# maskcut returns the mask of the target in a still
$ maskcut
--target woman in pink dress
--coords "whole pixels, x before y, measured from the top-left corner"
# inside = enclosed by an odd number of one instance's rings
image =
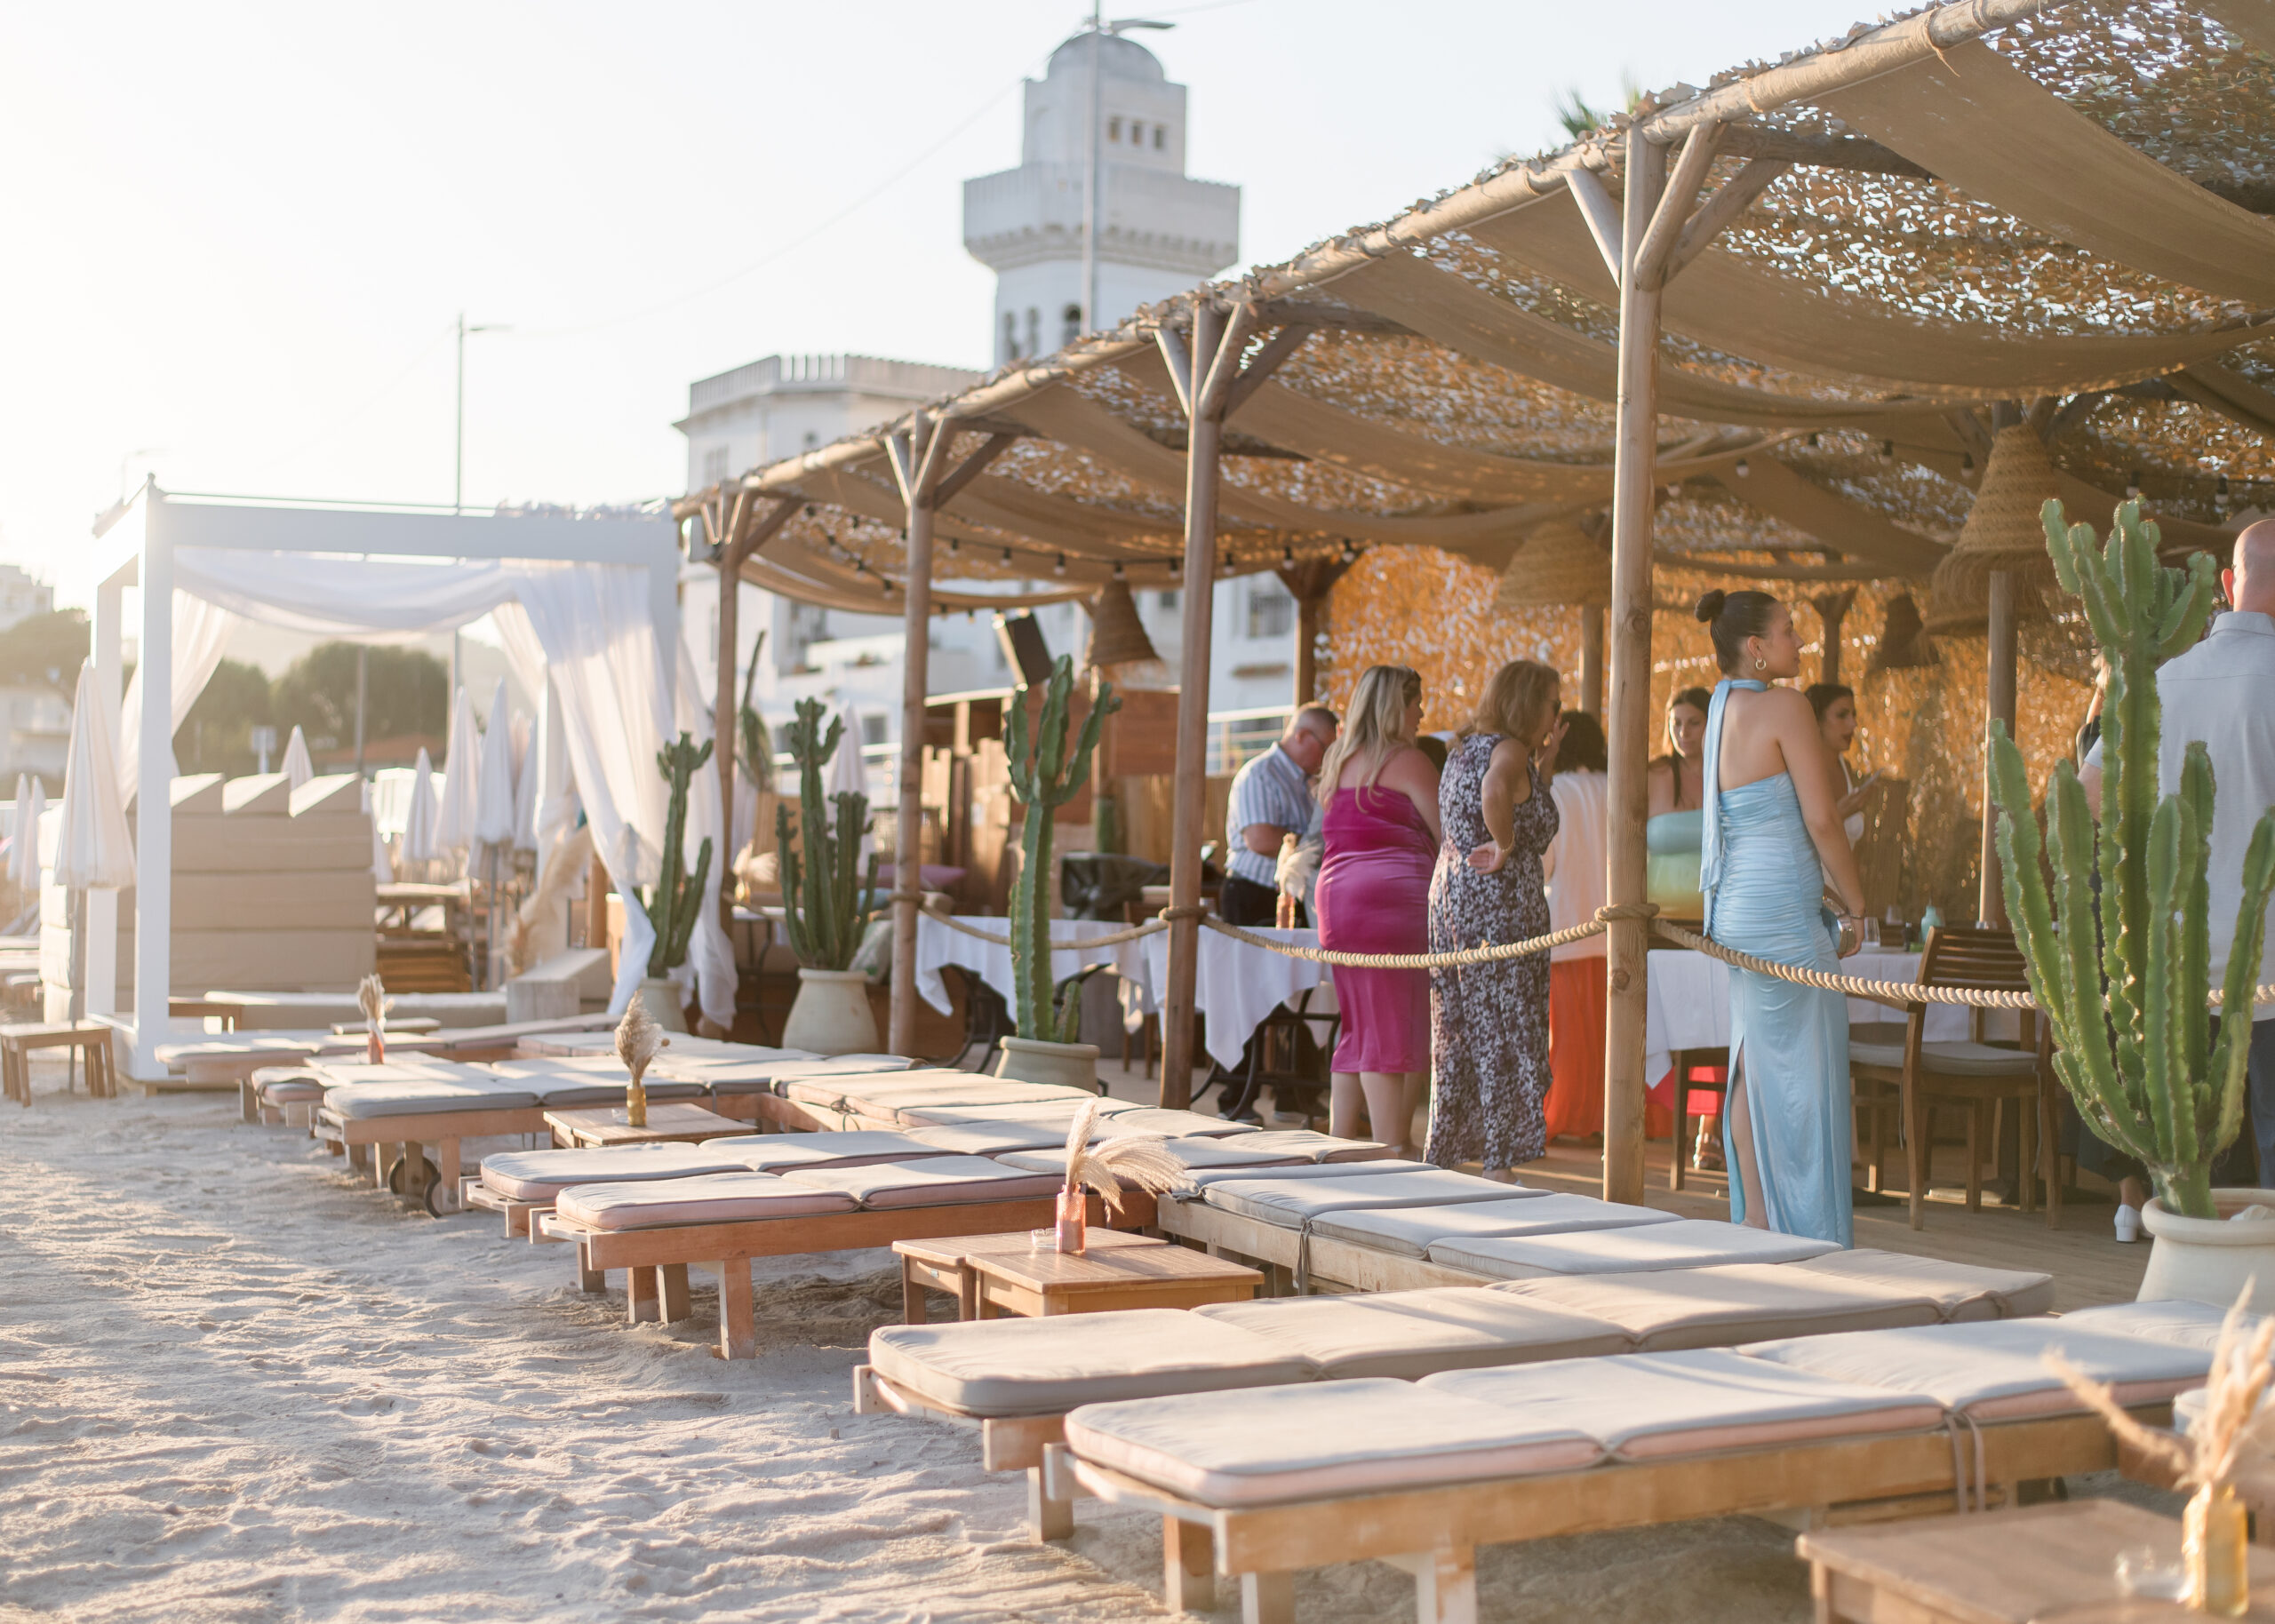
[[[1422,713],[1422,679],[1409,667],[1373,666],[1361,675],[1343,728],[1321,764],[1318,792],[1324,806],[1324,854],[1315,883],[1313,910],[1322,946],[1361,953],[1420,954],[1428,951],[1429,890],[1441,838],[1438,773],[1414,743]],[[1352,1137],[1363,1097],[1373,1137],[1412,1154],[1412,1117],[1428,1086],[1431,1047],[1430,979],[1427,970],[1334,967],[1332,975],[1343,1023],[1332,1063],[1331,1132]]]

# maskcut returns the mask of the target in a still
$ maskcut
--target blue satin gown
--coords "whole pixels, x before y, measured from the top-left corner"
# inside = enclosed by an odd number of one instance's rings
[[[1730,971],[1732,1081],[1744,1077],[1750,1132],[1768,1226],[1772,1230],[1852,1246],[1851,1127],[1847,1002],[1844,996],[1733,967]],[[1720,741],[1731,689],[1763,690],[1760,681],[1723,680],[1711,702],[1704,741],[1702,877],[1707,935],[1717,942],[1775,962],[1836,973],[1838,933],[1823,903],[1824,873],[1790,775],[1784,772],[1729,791],[1720,790]],[[1746,1220],[1740,1166],[1725,1112],[1724,1134],[1733,1222]]]

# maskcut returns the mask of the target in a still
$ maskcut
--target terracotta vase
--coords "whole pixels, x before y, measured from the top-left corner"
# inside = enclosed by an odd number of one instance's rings
[[[1085,1250],[1087,1224],[1087,1193],[1083,1190],[1061,1189],[1057,1197],[1055,1235],[1055,1249],[1062,1254],[1081,1255]]]

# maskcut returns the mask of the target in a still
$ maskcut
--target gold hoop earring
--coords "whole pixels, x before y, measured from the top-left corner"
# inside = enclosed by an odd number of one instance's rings
[[[1766,661],[1758,657],[1754,663],[1757,672],[1766,669]]]

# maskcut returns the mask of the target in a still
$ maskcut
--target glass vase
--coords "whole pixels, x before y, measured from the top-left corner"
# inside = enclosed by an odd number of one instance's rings
[[[2242,1617],[2248,1606],[2247,1510],[2230,1486],[2207,1485],[2198,1491],[2184,1509],[2183,1556],[2186,1578],[2185,1601],[2192,1610],[2222,1617]]]
[[[628,1126],[644,1129],[647,1126],[647,1099],[643,1080],[635,1076],[627,1088],[626,1120]]]
[[[1055,1231],[1055,1249],[1061,1254],[1081,1254],[1085,1251],[1087,1222],[1087,1196],[1084,1190],[1061,1189],[1057,1197]]]
[[[367,1033],[367,1060],[370,1064],[377,1066],[384,1063],[385,1054],[385,1046],[383,1035],[375,1030]]]

